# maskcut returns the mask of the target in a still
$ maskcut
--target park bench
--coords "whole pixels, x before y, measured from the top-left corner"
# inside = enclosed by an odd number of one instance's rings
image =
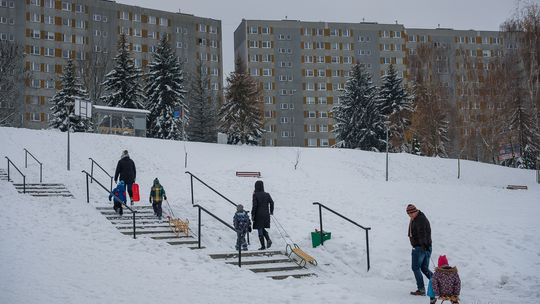
[[[291,245],[287,243],[286,250],[286,255],[291,259],[295,261],[299,266],[304,267],[305,267],[307,263],[309,263],[316,266],[317,265],[317,261],[311,256],[298,247],[296,244]],[[295,257],[297,258],[293,258],[293,254]],[[298,258],[299,260],[295,259]]]
[[[255,177],[259,178],[261,177],[261,173],[259,172],[241,171],[236,171],[236,176],[239,177]]]

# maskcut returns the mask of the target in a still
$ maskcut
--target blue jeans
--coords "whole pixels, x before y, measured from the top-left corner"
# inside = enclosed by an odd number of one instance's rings
[[[411,267],[415,277],[418,290],[424,290],[425,292],[425,287],[422,275],[423,273],[428,279],[428,280],[432,278],[432,273],[429,269],[429,264],[432,248],[430,247],[426,250],[424,250],[419,246],[412,248],[412,267]]]

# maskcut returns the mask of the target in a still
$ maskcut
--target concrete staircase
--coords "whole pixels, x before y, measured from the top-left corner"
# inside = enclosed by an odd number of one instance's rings
[[[197,241],[194,237],[194,234],[190,231],[189,237],[182,233],[178,235],[173,233],[166,219],[159,220],[154,214],[151,206],[136,206],[129,206],[137,212],[135,216],[136,222],[136,238],[142,237],[149,238],[162,242],[166,242],[170,245],[187,247],[191,249],[196,249]],[[124,208],[124,212],[122,216],[115,213],[111,205],[107,206],[95,207],[102,214],[124,235],[133,235],[133,219],[131,211]]]
[[[7,173],[4,169],[0,169],[0,181],[8,181],[8,177]]]
[[[31,195],[35,197],[69,197],[73,198],[73,196],[64,184],[56,183],[28,183],[25,185],[21,184],[17,184],[13,183],[16,189],[19,193],[25,193]]]
[[[278,280],[291,277],[294,278],[300,278],[312,276],[317,276],[314,272],[308,268],[299,266],[281,251],[277,250],[264,250],[260,251],[242,251],[241,268],[250,270],[255,273],[262,275],[262,276]],[[238,252],[228,252],[226,253],[218,253],[210,254],[210,258],[223,261],[228,264],[238,265]]]

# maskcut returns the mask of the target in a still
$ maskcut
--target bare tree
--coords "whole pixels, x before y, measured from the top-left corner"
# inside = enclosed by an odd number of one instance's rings
[[[0,41],[0,126],[20,126],[21,113],[19,104],[18,103],[22,93],[21,86],[28,81],[30,77],[30,73],[24,66],[24,49],[21,45],[8,41]]]
[[[101,85],[105,80],[105,76],[112,67],[112,63],[113,63],[111,54],[107,52],[92,50],[94,51],[88,53],[88,55],[85,59],[78,62],[78,69],[83,84],[88,90],[90,100],[93,102],[99,101],[104,91],[104,86]]]
[[[448,157],[448,153],[447,149],[450,140],[448,135],[450,114],[449,111],[449,88],[441,79],[440,74],[447,72],[449,63],[448,59],[449,53],[448,47],[436,47],[432,45],[422,44],[416,50],[416,54],[411,56],[410,61],[409,72],[413,79],[414,103],[415,110],[412,115],[412,124],[410,130],[415,138],[419,141],[422,154],[432,156]]]

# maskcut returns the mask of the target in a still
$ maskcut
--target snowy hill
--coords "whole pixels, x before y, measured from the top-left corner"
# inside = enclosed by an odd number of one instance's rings
[[[0,303],[353,303],[428,303],[428,298],[407,295],[416,287],[410,265],[410,246],[407,236],[408,217],[405,212],[406,205],[412,202],[426,214],[432,225],[433,251],[432,259],[436,261],[439,254],[447,254],[450,264],[458,267],[462,281],[462,303],[540,303],[540,223],[537,218],[540,213],[540,185],[535,183],[535,172],[461,160],[461,178],[457,180],[457,160],[390,154],[390,181],[385,182],[385,155],[355,150],[233,146],[77,133],[71,136],[71,171],[66,171],[66,133],[0,128],[0,156],[8,156],[28,177],[27,182],[39,182],[39,166],[32,160],[24,170],[24,147],[33,153],[44,165],[44,181],[64,183],[75,198],[39,198],[18,194],[11,183],[0,180]],[[189,218],[193,226],[197,221],[197,209],[191,207],[190,178],[184,172],[188,170],[237,203],[242,203],[250,210],[254,179],[235,177],[235,171],[260,171],[267,190],[276,202],[275,215],[293,239],[306,251],[317,258],[316,277],[276,281],[260,277],[251,272],[210,259],[208,253],[234,250],[235,236],[219,223],[203,214],[203,251],[180,248],[144,238],[133,239],[120,233],[93,206],[107,203],[106,193],[95,185],[90,184],[90,204],[86,203],[86,179],[80,170],[90,170],[90,156],[112,173],[123,149],[128,149],[137,166],[137,181],[141,186],[142,204],[146,204],[151,181],[157,176],[164,186],[176,215]],[[323,213],[325,229],[332,232],[332,238],[324,247],[312,248],[309,233],[318,227],[318,209],[312,202],[320,202],[370,228],[371,271],[366,272],[365,232],[329,213]],[[227,221],[232,221],[234,207],[196,182],[194,186],[195,201]],[[285,249],[285,244],[273,225],[269,232],[275,243],[273,249]],[[508,184],[528,185],[529,190],[506,190]],[[96,170],[96,177],[108,185],[107,177]],[[12,169],[12,178],[18,183],[21,177]],[[293,169],[298,155],[298,167]]]

